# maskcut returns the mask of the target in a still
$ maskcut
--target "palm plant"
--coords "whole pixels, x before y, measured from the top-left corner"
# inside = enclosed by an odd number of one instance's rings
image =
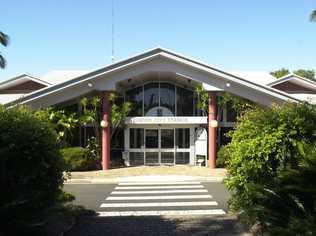
[[[207,91],[203,88],[204,87],[200,84],[196,86],[195,91],[197,98],[197,108],[206,116],[208,112],[208,103],[209,97]]]
[[[73,132],[74,130],[77,126],[79,121],[76,114],[74,113],[68,113],[64,110],[52,110],[51,108],[50,116],[49,118],[52,123],[55,124],[55,129],[57,133],[58,142],[59,142],[61,146],[65,147],[69,145],[69,143],[73,137]]]
[[[311,21],[316,21],[316,10],[315,10],[311,13],[310,18]]]
[[[50,108],[39,110],[35,112],[36,116],[40,117],[41,119],[50,121],[52,126],[55,130],[57,135],[57,141],[60,146],[61,144],[61,147],[65,147],[69,146],[72,139],[74,135],[74,130],[78,127],[79,121],[79,120],[76,113],[73,113],[66,110],[59,110],[55,108],[50,107]]]
[[[80,102],[83,108],[81,116],[79,118],[79,122],[83,125],[91,124],[94,128],[95,142],[96,147],[100,147],[100,123],[101,113],[100,115],[101,107],[101,100],[99,96],[96,96],[90,99],[86,98],[87,97],[82,98]],[[131,102],[123,102],[116,94],[112,93],[109,98],[111,105],[111,111],[110,115],[111,121],[111,140],[116,140],[119,133],[119,129],[124,127],[125,123],[124,124],[125,119],[131,110],[132,106]]]
[[[130,102],[126,102],[120,101],[119,97],[116,94],[112,93],[109,98],[109,99],[111,103],[111,115],[110,113],[111,121],[111,138],[113,138],[118,134],[118,130],[119,128],[123,128],[125,125],[124,121],[130,112],[132,108],[132,103]]]
[[[99,136],[100,136],[99,132],[99,128],[100,116],[99,112],[101,105],[101,99],[97,96],[96,96],[89,99],[85,97],[80,100],[80,103],[82,107],[82,113],[79,119],[80,123],[85,126],[90,124],[94,128],[95,136],[99,141]]]
[[[316,156],[315,145],[306,146],[301,161],[296,169],[292,168],[280,171],[276,182],[271,186],[263,187],[258,185],[255,189],[258,197],[255,205],[248,208],[241,214],[253,215],[260,224],[273,235],[314,235],[316,232],[316,188],[314,182],[310,180],[313,179],[316,173]]]
[[[9,42],[9,38],[8,35],[7,35],[0,31],[0,44],[4,46],[7,46]],[[6,60],[5,59],[1,54],[0,52],[0,68],[4,68],[6,64]]]

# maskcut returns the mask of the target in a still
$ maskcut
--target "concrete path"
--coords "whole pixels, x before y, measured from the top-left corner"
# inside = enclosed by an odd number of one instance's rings
[[[131,167],[112,169],[105,171],[71,172],[69,179],[68,177],[66,183],[117,183],[127,181],[135,182],[136,181],[155,181],[160,179],[162,181],[168,181],[171,179],[175,181],[221,181],[225,178],[226,174],[226,169],[210,169],[205,167],[191,166],[187,166],[149,166]]]

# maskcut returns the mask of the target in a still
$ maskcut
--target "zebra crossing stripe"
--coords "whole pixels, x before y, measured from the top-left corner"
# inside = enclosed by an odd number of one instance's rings
[[[98,217],[141,216],[155,216],[168,215],[172,216],[191,215],[223,215],[227,213],[222,209],[208,209],[212,206],[218,206],[217,201],[209,201],[206,199],[212,199],[212,197],[200,182],[187,182],[125,182],[119,183],[111,193],[106,199],[107,202],[100,205],[100,209],[111,209],[120,208],[122,211],[102,211],[98,212]],[[145,202],[139,201],[135,202],[131,202],[128,200],[176,200],[178,199],[187,199],[187,201],[149,201]],[[168,210],[168,207],[182,207],[182,210]],[[194,207],[198,207],[203,206],[207,209],[191,209]],[[137,207],[146,209],[142,210],[137,210]],[[151,209],[157,209],[155,210],[148,210],[144,207]],[[164,194],[163,196],[159,196],[159,194]],[[195,195],[189,193],[196,193]],[[204,194],[197,194],[199,193],[206,193]],[[183,209],[184,207],[190,209]],[[200,200],[194,200],[196,199],[202,199]]]
[[[160,202],[140,203],[105,203],[101,204],[100,208],[114,208],[133,207],[163,207],[182,206],[216,206],[219,204],[215,201],[197,201],[195,202]]]
[[[205,193],[209,192],[205,189],[186,189],[182,190],[160,190],[142,191],[114,191],[110,194],[118,195],[129,194],[158,194],[175,193]]]
[[[97,212],[98,216],[101,217],[126,216],[151,216],[172,215],[176,216],[181,215],[223,215],[227,213],[224,210],[220,209],[210,209],[208,210],[168,210],[148,211],[124,211],[104,212]]]
[[[170,186],[138,186],[120,187],[115,187],[115,190],[123,190],[140,189],[183,189],[200,188],[204,188],[203,185],[181,185],[183,186],[177,185],[174,185]]]
[[[208,195],[178,195],[160,196],[155,196],[157,195],[149,196],[137,196],[119,197],[107,197],[106,200],[148,200],[155,199],[159,200],[172,199],[199,199],[208,198],[206,199],[212,198],[212,196],[207,194]]]
[[[117,184],[121,186],[132,185],[176,185],[193,184],[201,184],[201,182],[188,181],[184,181],[182,182],[125,182],[119,183]]]

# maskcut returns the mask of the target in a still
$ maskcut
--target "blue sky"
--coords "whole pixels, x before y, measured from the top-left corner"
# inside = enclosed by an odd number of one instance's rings
[[[309,22],[309,13],[316,8],[316,1],[312,0],[207,0],[161,0],[157,1],[139,0],[115,0],[115,59],[119,60],[158,46],[195,58],[224,69],[247,70],[271,70],[283,67],[294,69],[301,68],[316,69],[316,23]],[[11,0],[1,2],[1,13],[0,30],[8,34],[11,40],[9,47],[0,49],[8,61],[8,67],[4,70],[0,70],[0,81],[21,73],[26,72],[36,75],[41,75],[51,70],[67,70],[94,69],[111,63],[111,0]]]

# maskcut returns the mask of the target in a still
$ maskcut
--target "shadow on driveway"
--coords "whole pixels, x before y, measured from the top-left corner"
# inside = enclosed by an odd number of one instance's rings
[[[246,235],[247,230],[236,222],[236,218],[228,216],[196,216],[176,217],[154,216],[134,216],[132,217],[82,217],[78,222],[66,235],[69,236],[79,236],[87,235],[91,236],[100,235],[115,235],[119,236],[122,235],[127,236],[158,235],[164,235],[162,236],[174,235]]]

